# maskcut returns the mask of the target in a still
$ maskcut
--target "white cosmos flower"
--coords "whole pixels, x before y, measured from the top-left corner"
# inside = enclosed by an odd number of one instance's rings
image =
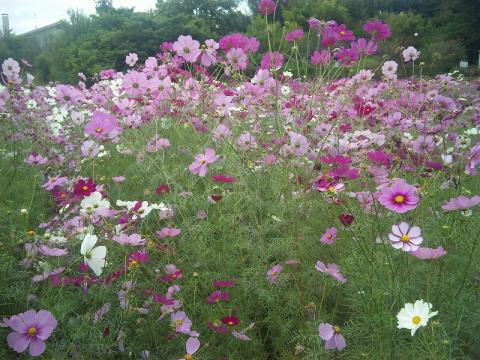
[[[106,259],[107,250],[105,246],[100,246],[94,247],[97,241],[97,236],[89,234],[87,234],[82,241],[80,253],[84,256],[84,260],[89,266],[97,276],[101,275],[102,269],[106,264]]]
[[[108,210],[110,207],[110,203],[107,199],[102,199],[102,196],[100,192],[97,191],[84,198],[81,202],[81,213],[85,213],[90,214],[95,213],[96,215],[100,215],[104,216],[108,214]]]
[[[410,303],[406,303],[404,307],[399,312],[397,315],[398,325],[397,327],[400,329],[411,329],[411,335],[413,336],[417,330],[419,328],[427,325],[429,319],[439,313],[436,311],[431,313],[432,304],[424,302],[423,300],[417,300],[414,304]]]

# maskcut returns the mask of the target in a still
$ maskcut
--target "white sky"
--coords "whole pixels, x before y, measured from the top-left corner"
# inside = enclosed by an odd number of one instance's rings
[[[95,14],[95,4],[94,0],[0,0],[0,13],[7,13],[9,16],[9,25],[15,34],[19,34],[54,23],[62,19],[68,19],[67,10],[72,9],[81,9],[86,15]],[[113,0],[114,7],[134,7],[136,11],[143,11],[155,8],[156,0]]]
[[[67,10],[72,9],[77,10],[82,10],[86,15],[95,14],[95,4],[94,0],[0,0],[0,13],[5,13],[9,15],[9,25],[14,34],[21,34],[56,22],[62,19],[68,19]],[[134,7],[136,11],[144,11],[155,8],[156,0],[113,0],[113,6],[117,8],[122,7]],[[243,11],[248,8],[245,2],[239,7]],[[0,30],[2,28],[0,20]]]

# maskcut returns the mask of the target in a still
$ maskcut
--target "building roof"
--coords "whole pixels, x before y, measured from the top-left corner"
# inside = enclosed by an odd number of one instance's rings
[[[25,33],[20,34],[17,36],[25,36],[32,35],[36,33],[45,31],[49,29],[58,27],[59,26],[65,22],[62,20],[56,22],[46,26],[32,30]]]

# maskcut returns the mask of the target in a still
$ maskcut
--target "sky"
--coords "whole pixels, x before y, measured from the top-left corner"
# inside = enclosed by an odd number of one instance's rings
[[[78,10],[82,10],[86,15],[95,14],[95,0],[0,0],[0,14],[9,14],[9,25],[14,34],[18,35],[56,22],[63,19],[68,19],[67,10],[71,9]],[[134,7],[136,11],[144,11],[155,8],[156,0],[113,0],[113,7]],[[240,7],[241,11],[247,9],[245,1]]]
[[[94,0],[0,0],[0,13],[9,15],[9,24],[14,33],[18,35],[56,22],[63,19],[68,19],[67,10],[72,9],[81,9],[86,15],[95,14],[95,4]],[[155,7],[156,0],[113,0],[114,7],[134,7],[136,11],[144,11]]]

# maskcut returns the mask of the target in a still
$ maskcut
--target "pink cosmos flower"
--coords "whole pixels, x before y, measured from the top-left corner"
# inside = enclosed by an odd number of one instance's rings
[[[351,44],[351,48],[358,52],[359,54],[363,54],[368,56],[372,55],[376,52],[378,48],[376,44],[372,41],[367,41],[367,40],[363,38],[359,38],[356,42],[354,40]]]
[[[331,263],[333,264],[329,264],[325,265],[322,261],[317,261],[315,268],[319,271],[327,274],[338,281],[342,283],[344,283],[348,280],[341,274],[340,273],[340,269],[338,265]]]
[[[117,182],[115,183],[120,183],[124,181],[125,181],[125,177],[123,176],[114,176],[113,178],[112,176],[112,181]]]
[[[335,54],[335,56],[339,62],[343,65],[347,67],[352,65],[357,62],[360,58],[360,55],[357,49],[341,47]]]
[[[88,141],[83,142],[81,146],[81,150],[82,156],[88,158],[97,156],[99,152],[99,146],[95,141],[91,140],[86,140]]]
[[[420,55],[420,52],[412,46],[409,46],[409,47],[404,50],[403,49],[402,55],[404,59],[405,62],[412,61],[414,61],[418,59]]]
[[[171,320],[173,324],[176,328],[176,332],[180,333],[189,334],[191,330],[190,330],[192,323],[192,322],[183,311],[178,311],[171,314]]]
[[[329,245],[333,244],[335,242],[337,234],[337,229],[334,227],[330,228],[328,228],[325,233],[321,236],[320,241],[321,243]]]
[[[235,282],[231,280],[227,280],[223,281],[222,280],[220,281],[214,281],[213,284],[214,287],[233,287],[235,284]]]
[[[55,187],[64,185],[65,184],[68,182],[68,178],[66,177],[49,177],[48,181],[44,184],[41,187],[49,191],[53,190]]]
[[[158,231],[156,231],[156,235],[161,238],[168,238],[166,237],[172,238],[177,236],[180,235],[181,231],[181,230],[177,228],[173,228],[165,227]]]
[[[130,71],[125,75],[124,75],[122,83],[122,87],[125,93],[133,97],[138,98],[143,96],[146,92],[148,88],[148,81],[147,76],[144,72]]]
[[[469,154],[467,158],[465,172],[465,174],[470,175],[475,175],[478,173],[477,172],[476,168],[479,163],[480,165],[480,143],[472,147]]]
[[[373,40],[377,41],[385,39],[391,37],[391,31],[389,25],[382,22],[381,20],[375,19],[376,20],[371,20],[367,21],[367,23],[363,25],[363,29],[369,34],[373,36]]]
[[[427,136],[420,135],[416,140],[412,142],[412,145],[414,152],[421,154],[425,154],[430,153],[434,150],[435,144],[432,136],[429,135]]]
[[[146,244],[146,240],[142,239],[141,235],[135,233],[130,235],[129,235],[122,233],[120,235],[112,237],[112,240],[122,245],[142,246]]]
[[[452,198],[440,207],[446,211],[463,210],[464,210],[468,209],[477,205],[480,204],[480,196],[475,196],[471,198],[468,198],[464,196],[460,196],[456,198]]]
[[[118,125],[116,117],[113,115],[97,111],[93,113],[90,121],[85,125],[84,131],[86,135],[92,135],[99,139],[104,139],[108,138],[109,133],[116,131],[120,133],[121,129]]]
[[[54,316],[49,311],[41,310],[38,313],[32,309],[14,316],[9,319],[8,325],[14,331],[7,336],[7,341],[9,346],[18,353],[24,352],[28,347],[31,356],[39,356],[45,351],[46,347],[45,342],[57,326],[57,322]]]
[[[217,63],[217,52],[216,52],[219,47],[218,43],[212,39],[209,39],[205,41],[205,46],[202,46],[201,51],[201,55],[200,62],[203,66],[208,67]]]
[[[36,153],[37,152],[32,152],[26,160],[26,163],[30,165],[43,165],[47,163],[48,162],[48,158],[44,157],[43,156]]]
[[[404,213],[408,211],[412,210],[416,208],[420,200],[417,194],[417,190],[415,186],[409,184],[402,180],[397,180],[392,186],[388,188],[384,188],[379,197],[378,201],[389,210],[399,213]]]
[[[39,250],[43,255],[55,257],[61,256],[65,256],[69,253],[66,250],[58,248],[51,248],[45,245],[41,245],[39,249]]]
[[[275,70],[279,69],[282,65],[283,63],[284,57],[281,53],[277,51],[273,51],[273,52],[269,51],[263,55],[260,66],[262,70],[263,69],[266,70],[270,69]]]
[[[312,55],[311,56],[311,61],[312,65],[316,65],[320,64],[322,65],[326,65],[330,62],[331,56],[329,51],[327,50],[326,50],[319,51],[314,51]]]
[[[200,346],[200,341],[195,337],[190,337],[187,339],[186,346],[186,353],[185,358],[179,360],[191,360],[194,353],[197,352]]]
[[[303,29],[299,28],[300,29],[296,29],[286,34],[285,35],[284,37],[287,42],[292,42],[303,37],[304,36],[304,32]]]
[[[240,149],[247,150],[253,148],[257,146],[257,144],[256,140],[254,136],[248,132],[247,132],[240,135],[236,142]]]
[[[131,67],[132,67],[137,63],[138,59],[138,55],[135,53],[130,53],[126,56],[125,63]]]
[[[290,140],[289,148],[293,155],[298,156],[302,156],[306,154],[308,150],[309,143],[306,137],[300,134],[291,131],[287,133],[289,134]]]
[[[238,48],[232,48],[227,52],[226,57],[228,61],[232,66],[234,70],[242,70],[246,69],[248,61],[247,55],[246,55],[242,49]]]
[[[230,299],[230,293],[226,292],[227,291],[215,290],[209,295],[207,299],[207,303],[211,305],[214,304],[216,304],[222,301],[229,301]]]
[[[178,39],[173,44],[173,49],[178,55],[182,57],[187,61],[193,63],[195,62],[201,53],[200,46],[199,42],[195,40],[189,35],[188,36],[180,35]]]
[[[260,14],[264,15],[268,15],[272,14],[275,10],[276,6],[275,2],[272,0],[261,0],[258,4],[258,10]]]
[[[386,79],[391,80],[393,80],[397,78],[397,74],[396,73],[398,68],[398,64],[394,61],[386,61],[382,67],[382,73]]]
[[[283,269],[281,265],[277,264],[276,263],[267,273],[267,279],[271,284],[275,284],[277,281],[279,276]]]
[[[312,17],[307,20],[307,22],[308,24],[311,29],[318,29],[321,25],[321,21],[315,18]]]
[[[230,139],[232,135],[232,133],[230,129],[225,125],[224,124],[220,124],[214,129],[212,134],[213,138],[217,141],[222,141],[226,139]]]
[[[216,162],[218,159],[215,152],[215,149],[211,148],[207,148],[204,154],[198,154],[195,156],[195,160],[189,167],[190,172],[193,174],[197,174],[202,177],[204,177],[208,170],[208,166],[206,165]]]
[[[340,351],[346,347],[346,343],[341,331],[340,327],[336,326],[326,323],[321,323],[319,326],[319,337],[326,341],[325,349],[330,350],[336,349]]]
[[[414,251],[418,249],[423,240],[420,227],[415,226],[411,226],[405,222],[400,223],[392,226],[392,232],[388,235],[392,246],[396,249],[401,249],[406,252]]]
[[[416,250],[415,251],[411,251],[410,254],[411,255],[421,260],[424,260],[435,259],[443,256],[446,255],[446,251],[441,246],[437,248],[426,248],[420,247]]]

